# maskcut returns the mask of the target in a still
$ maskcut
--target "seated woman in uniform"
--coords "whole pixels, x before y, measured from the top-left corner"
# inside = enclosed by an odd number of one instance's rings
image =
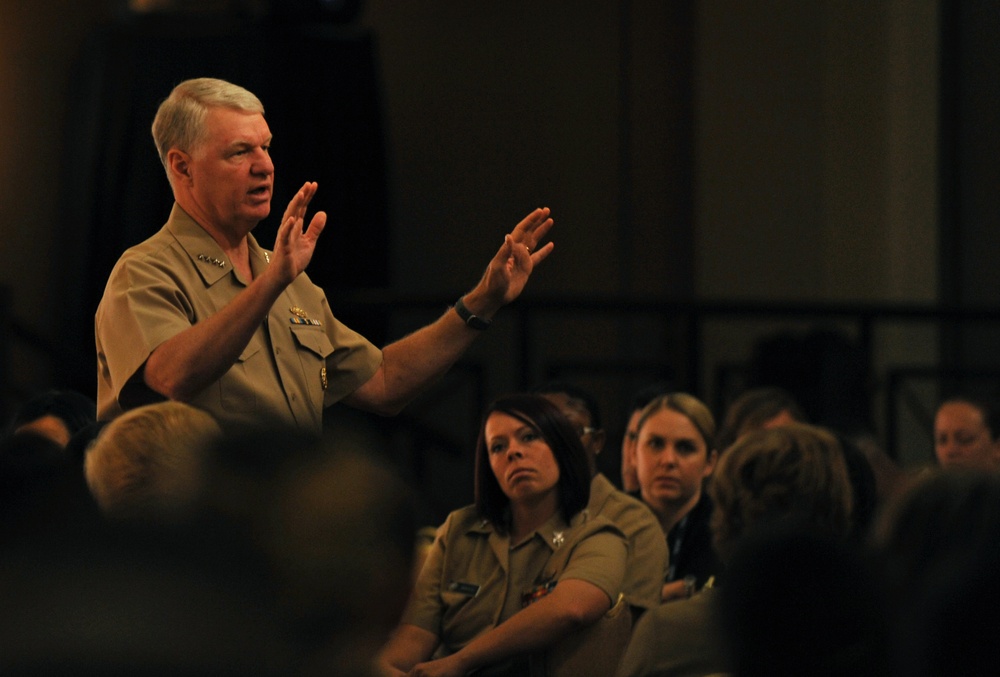
[[[384,675],[464,675],[478,669],[477,675],[529,675],[553,646],[598,623],[613,609],[625,606],[619,600],[628,548],[620,531],[602,517],[592,517],[584,510],[589,498],[590,474],[584,449],[572,426],[555,405],[538,395],[512,395],[498,399],[486,410],[475,451],[475,504],[451,513],[439,530],[400,625],[382,651],[378,665]]]
[[[641,498],[652,510],[659,521],[669,549],[669,567],[661,592],[663,602],[689,597],[722,573],[722,565],[713,547],[709,521],[712,511],[712,502],[704,488],[712,473],[719,455],[715,442],[715,421],[708,407],[698,399],[687,393],[676,392],[658,396],[641,411],[637,426],[636,464]]]

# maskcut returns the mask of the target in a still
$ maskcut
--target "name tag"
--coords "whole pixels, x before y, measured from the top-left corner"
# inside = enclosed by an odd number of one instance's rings
[[[475,584],[463,582],[453,582],[448,585],[448,590],[451,592],[455,592],[466,595],[470,597],[476,597],[480,589],[480,586]]]

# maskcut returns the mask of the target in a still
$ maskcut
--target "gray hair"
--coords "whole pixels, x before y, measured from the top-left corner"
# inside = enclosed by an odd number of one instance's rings
[[[180,82],[160,105],[152,125],[152,133],[162,164],[167,167],[167,153],[174,147],[188,152],[203,140],[206,115],[211,107],[223,107],[245,112],[264,114],[264,109],[260,100],[246,89],[223,80],[211,78],[197,78]]]

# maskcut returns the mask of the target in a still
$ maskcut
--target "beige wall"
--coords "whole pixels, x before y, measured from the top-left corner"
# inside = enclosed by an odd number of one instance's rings
[[[875,3],[801,2],[794,0],[768,0],[764,2],[706,2],[700,4],[697,115],[698,292],[704,297],[715,298],[870,301],[934,301],[936,294],[936,84],[937,32],[935,4],[916,0],[887,0]]]
[[[845,3],[835,0],[807,3],[790,0],[768,0],[760,2],[706,2],[699,4],[697,80],[697,289],[702,298],[799,301],[890,302],[934,302],[937,297],[937,4],[920,0],[887,0],[871,3]],[[881,328],[876,337],[875,366],[933,364],[937,353],[936,334],[926,327],[901,323]],[[755,338],[780,329],[807,330],[811,323],[740,323],[715,323],[705,337],[708,360],[735,361],[748,357]],[[904,446],[920,457],[925,442],[917,430]],[[877,382],[879,406],[885,393]]]

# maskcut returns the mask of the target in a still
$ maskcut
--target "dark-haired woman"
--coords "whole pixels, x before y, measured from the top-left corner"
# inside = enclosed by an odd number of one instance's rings
[[[538,395],[513,395],[496,400],[486,411],[476,448],[475,504],[451,513],[439,530],[401,624],[381,653],[380,667],[386,675],[463,675],[478,669],[485,675],[529,675],[538,670],[547,649],[605,618],[612,608],[618,609],[627,549],[622,533],[604,518],[591,518],[584,509],[589,499],[590,475],[584,450],[574,429],[555,405]]]

